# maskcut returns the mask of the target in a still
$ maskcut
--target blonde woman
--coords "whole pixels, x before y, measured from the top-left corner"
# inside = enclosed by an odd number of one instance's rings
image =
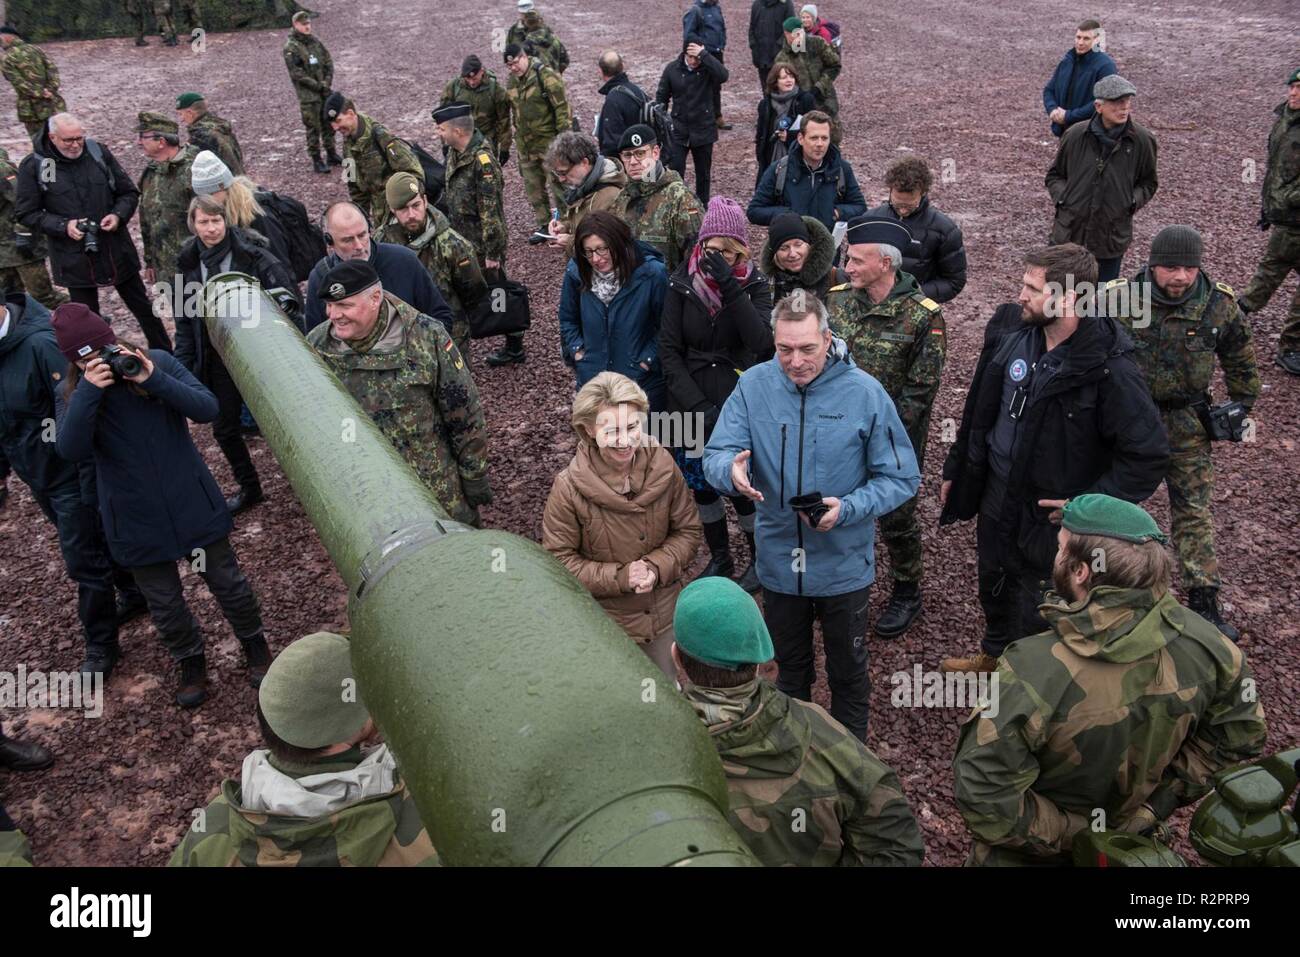
[[[228,224],[242,230],[255,232],[267,240],[271,251],[283,264],[292,263],[288,242],[278,222],[259,203],[258,196],[261,192],[247,176],[234,176],[224,162],[211,151],[203,150],[196,156],[191,168],[191,188],[196,196],[207,196],[224,205]]]
[[[671,679],[677,677],[671,657],[673,616],[684,573],[693,562],[703,534],[694,500],[670,453],[644,431],[649,402],[645,392],[628,377],[607,370],[596,375],[577,392],[571,419],[579,443],[574,458],[554,481],[543,515],[542,544],[589,590],[608,614]]]

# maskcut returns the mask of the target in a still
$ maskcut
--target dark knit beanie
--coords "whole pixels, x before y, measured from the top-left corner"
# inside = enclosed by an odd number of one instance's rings
[[[1202,258],[1203,245],[1201,236],[1197,230],[1189,226],[1181,225],[1171,225],[1160,230],[1152,241],[1148,263],[1152,266],[1173,266],[1200,267]]]
[[[799,239],[811,244],[811,235],[801,215],[793,212],[780,214],[770,222],[768,236],[770,249],[774,252],[780,249],[781,245],[785,242],[792,239]]]
[[[103,347],[117,342],[114,332],[104,319],[81,303],[65,303],[54,310],[51,319],[59,350],[70,361],[89,358]]]

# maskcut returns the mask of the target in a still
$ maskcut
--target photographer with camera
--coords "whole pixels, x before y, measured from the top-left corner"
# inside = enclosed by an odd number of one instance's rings
[[[56,429],[58,455],[71,461],[92,460],[96,474],[100,509],[111,556],[133,574],[164,644],[181,667],[177,703],[191,709],[207,699],[204,636],[185,601],[175,561],[184,559],[202,576],[243,646],[252,686],[257,687],[270,661],[257,598],[240,568],[228,539],[233,522],[217,485],[191,438],[187,421],[211,422],[218,416],[218,399],[171,355],[161,349],[144,350],[123,348],[107,323],[80,303],[72,303],[55,310],[53,324],[59,350],[67,360],[67,408]]]
[[[870,685],[866,639],[870,587],[875,577],[875,521],[915,496],[921,480],[915,457],[894,403],[879,382],[855,366],[843,341],[832,337],[827,309],[813,294],[800,290],[777,303],[772,313],[776,357],[747,369],[727,399],[704,453],[704,474],[711,487],[728,496],[743,495],[756,502],[757,576],[762,587],[764,613],[780,670],[777,688],[795,698],[809,702],[815,676],[813,620],[821,620],[832,715],[860,740],[866,741]]]
[[[213,435],[224,454],[241,489],[225,501],[233,515],[264,500],[263,489],[240,428],[242,397],[222,360],[213,348],[202,313],[206,297],[197,293],[211,276],[234,271],[254,277],[264,290],[285,290],[278,298],[289,317],[296,319],[302,308],[298,288],[286,265],[274,256],[263,238],[228,224],[225,205],[211,196],[198,196],[190,201],[187,216],[192,238],[183,245],[177,262],[186,295],[176,327],[176,358],[217,397],[219,410],[213,425]]]
[[[799,88],[796,72],[790,64],[785,63],[770,67],[765,84],[766,96],[759,102],[755,136],[755,153],[757,161],[756,186],[769,166],[777,160],[787,155],[796,142],[797,133],[792,132],[795,122],[803,115],[816,109],[816,99],[813,93]]]
[[[14,214],[17,221],[49,238],[53,283],[66,287],[73,302],[84,304],[92,312],[99,313],[99,286],[113,286],[135,317],[151,348],[170,351],[170,341],[161,320],[155,316],[140,273],[140,262],[127,226],[139,203],[139,191],[107,147],[87,137],[80,121],[69,113],[51,116],[48,127],[19,166]]]
[[[1168,434],[1171,454],[1165,477],[1170,499],[1171,533],[1190,607],[1235,642],[1238,630],[1222,619],[1217,598],[1221,583],[1214,549],[1211,507],[1214,474],[1210,443],[1215,440],[1241,441],[1244,421],[1262,388],[1250,329],[1230,285],[1212,280],[1200,269],[1203,246],[1201,234],[1190,226],[1170,225],[1153,238],[1147,266],[1133,278],[1129,296],[1112,296],[1127,280],[1113,280],[1100,300],[1128,305],[1114,311],[1135,342],[1134,357],[1145,378]],[[1223,368],[1230,403],[1212,407],[1210,393],[1216,357]],[[1149,290],[1150,313],[1135,307],[1148,301],[1142,293]]]

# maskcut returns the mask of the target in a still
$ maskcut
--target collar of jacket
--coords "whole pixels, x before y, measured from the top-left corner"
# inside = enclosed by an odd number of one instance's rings
[[[447,169],[456,170],[470,161],[484,145],[485,141],[482,132],[476,129],[463,151],[450,148],[447,159]]]
[[[1289,110],[1288,105],[1288,100],[1284,100],[1274,109],[1274,113],[1281,118],[1285,116],[1289,125],[1293,125],[1300,121],[1300,110]],[[1287,116],[1288,112],[1291,115]]]
[[[414,251],[422,250],[427,246],[442,232],[449,226],[448,222],[440,210],[431,204],[427,207],[425,229],[417,236],[409,239],[405,244]],[[390,219],[390,223],[396,223],[399,230],[405,233],[404,229],[394,216]]]
[[[921,198],[916,210],[905,217],[899,215],[893,205],[892,201],[888,202],[888,206],[892,214],[908,227],[910,233],[912,227],[907,224],[921,225],[928,219],[931,209],[928,193]],[[912,233],[913,244],[917,242],[917,237]]]
[[[806,721],[790,721],[792,701],[767,681],[760,679],[757,693],[751,699],[749,709],[739,721],[709,727],[708,732],[717,750],[728,762],[743,765],[749,777],[774,778],[787,778],[796,773],[805,759],[812,738]]]
[[[147,166],[169,174],[175,174],[183,163],[187,160],[191,160],[198,154],[196,149],[191,153],[191,144],[181,144],[174,156],[166,160],[150,160]],[[83,156],[87,154],[83,150]]]
[[[1152,590],[1098,585],[1079,601],[1069,602],[1054,591],[1049,591],[1040,610],[1049,626],[1069,649],[1078,656],[1116,663],[1128,663],[1144,658],[1161,649],[1181,633],[1186,614],[1168,591],[1158,599]]]
[[[608,96],[616,87],[624,85],[631,85],[626,72],[622,72],[609,80],[600,87],[598,91],[602,96]]]
[[[799,284],[805,288],[814,288],[831,270],[835,254],[835,248],[831,232],[817,218],[805,215],[801,218],[810,235],[810,250],[798,277]],[[759,258],[762,272],[770,276],[789,276],[790,274],[778,267],[775,261],[776,250],[770,247],[770,243],[765,240]]]
[[[811,169],[804,158],[801,144],[797,144],[791,151],[791,161],[789,165],[789,176],[796,180],[812,175],[832,173],[840,163],[841,157],[838,147],[831,143],[820,166],[815,170]]]
[[[1151,306],[1169,310],[1169,315],[1192,314],[1208,299],[1211,285],[1204,271],[1199,271],[1195,282],[1179,300],[1173,300],[1166,297],[1156,284],[1152,270],[1147,265],[1134,278],[1133,283],[1151,282]]]
[[[663,262],[663,256],[657,248],[640,240],[634,240],[634,246],[636,250],[636,257],[635,264],[627,281],[623,283],[618,293],[610,303],[610,307],[617,301],[643,282],[648,281],[652,272],[651,261]],[[572,258],[566,270],[571,267],[576,275],[577,271],[576,258]],[[592,295],[589,289],[583,289],[583,295]]]
[[[335,337],[332,325],[323,341],[322,350],[332,355],[347,357],[352,367],[369,370],[381,370],[405,367],[406,362],[403,352],[409,337],[409,330],[402,307],[406,305],[390,293],[385,292],[377,325],[385,328],[366,353],[355,352],[348,343]]]
[[[915,279],[911,274],[900,269],[895,271],[895,282],[885,299],[877,303],[872,301],[865,289],[852,289],[854,298],[861,302],[865,309],[864,315],[895,316],[920,289]]]
[[[627,183],[627,179],[618,163],[610,158],[598,155],[589,172],[581,184],[568,190],[564,198],[567,205],[572,206],[584,198],[607,186],[617,186],[621,187]]]
[[[353,136],[346,137],[347,142],[366,142],[370,140],[373,135],[372,131],[373,123],[372,119],[367,115],[358,111],[358,123],[356,131]]]
[[[689,273],[689,254],[669,277],[669,287],[691,300],[707,313],[708,308],[695,289]],[[751,272],[747,279],[739,280],[742,290],[749,294],[749,290],[753,287],[769,283],[769,278],[763,271],[756,267]]]
[[[1081,318],[1075,333],[1057,348],[1064,348],[1061,367],[1035,401],[1039,402],[1048,397],[1075,388],[1085,382],[1100,378],[1104,373],[1104,365],[1107,360],[1134,351],[1132,341],[1114,319],[1106,316]],[[1040,329],[1029,327],[1024,332],[1042,334]],[[1007,343],[1017,340],[1015,336],[1010,336]]]
[[[631,498],[615,489],[609,482],[620,480],[600,459],[598,450],[591,441],[580,441],[569,469],[569,477],[582,497],[601,509],[622,513],[642,513],[651,504],[661,499],[669,491],[676,468],[673,459],[652,436],[647,436],[647,444],[639,448],[635,454],[629,475],[631,482]]]

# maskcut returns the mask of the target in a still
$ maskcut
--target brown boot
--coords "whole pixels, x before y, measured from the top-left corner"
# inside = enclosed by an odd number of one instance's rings
[[[981,651],[972,657],[960,658],[946,658],[939,667],[942,672],[980,673],[997,671],[998,659]]]
[[[203,653],[180,659],[180,677],[176,700],[179,705],[186,708],[196,707],[206,701],[207,693],[206,660]]]
[[[259,688],[272,660],[269,648],[263,635],[259,635],[242,643],[249,674],[249,682],[252,687]]]

